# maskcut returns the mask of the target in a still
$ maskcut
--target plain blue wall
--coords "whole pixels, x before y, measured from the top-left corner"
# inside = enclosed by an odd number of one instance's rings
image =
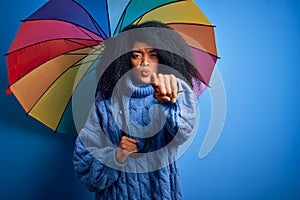
[[[212,23],[216,25],[216,36],[218,51],[221,58],[216,66],[221,73],[225,86],[227,98],[227,113],[225,125],[221,136],[217,144],[211,153],[203,159],[198,159],[198,153],[209,122],[210,112],[210,102],[208,90],[199,99],[201,111],[200,129],[193,143],[186,153],[179,160],[181,176],[185,199],[244,199],[300,199],[300,172],[299,168],[300,156],[300,135],[299,100],[300,85],[299,72],[300,42],[299,38],[300,32],[300,2],[288,0],[268,1],[244,1],[224,0],[202,1],[198,0],[197,3]],[[10,0],[1,3],[1,23],[0,60],[0,159],[0,199],[20,200],[53,199],[92,199],[93,197],[78,181],[74,176],[72,164],[72,156],[75,136],[56,134],[33,119],[27,116],[13,95],[6,95],[7,79],[6,59],[4,55],[7,51],[20,25],[20,20],[25,18],[47,1],[31,0],[24,1]],[[80,0],[92,14],[96,15],[96,1]]]

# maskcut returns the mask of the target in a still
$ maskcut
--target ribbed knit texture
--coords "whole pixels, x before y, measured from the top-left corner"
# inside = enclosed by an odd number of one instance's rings
[[[90,114],[85,126],[77,139],[74,154],[74,167],[76,175],[85,186],[91,191],[96,192],[96,200],[133,199],[138,200],[173,199],[175,200],[182,199],[182,195],[177,165],[176,161],[168,164],[162,168],[154,171],[140,173],[124,172],[131,167],[138,167],[133,165],[130,158],[123,164],[117,162],[115,156],[115,149],[107,145],[106,138],[117,147],[123,134],[113,118],[113,112],[119,112],[112,109],[112,103],[111,99],[102,99],[101,95],[97,95],[94,107],[91,109]],[[155,135],[151,137],[151,145],[148,151],[151,152],[163,148],[173,139],[176,134],[179,134],[178,142],[184,142],[190,135],[194,125],[195,115],[193,111],[194,102],[185,102],[190,100],[186,98],[179,98],[176,104],[168,103],[163,105],[166,111],[167,119],[166,123],[160,131]],[[149,113],[149,109],[154,105],[159,103],[153,97],[153,88],[149,84],[138,87],[127,81],[125,90],[132,94],[129,103],[129,111],[130,115],[127,118],[140,126],[145,126],[149,124],[151,120]],[[172,148],[168,155],[160,155],[159,161],[163,163],[168,161],[169,157],[176,154],[176,149]],[[156,163],[157,159],[140,158],[147,159],[142,165],[143,169]],[[145,144],[145,139],[141,137],[133,137],[141,142],[139,148]],[[99,134],[99,128],[97,128],[98,123],[105,134]],[[160,112],[153,118],[160,118]],[[121,167],[118,170],[111,166]],[[182,111],[183,107],[189,111]],[[186,117],[183,113],[187,113]]]

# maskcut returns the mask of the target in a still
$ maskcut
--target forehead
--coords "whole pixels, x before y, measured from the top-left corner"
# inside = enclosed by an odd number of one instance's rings
[[[132,50],[139,50],[144,49],[153,50],[153,47],[146,43],[137,41],[138,42],[134,42],[133,45]]]

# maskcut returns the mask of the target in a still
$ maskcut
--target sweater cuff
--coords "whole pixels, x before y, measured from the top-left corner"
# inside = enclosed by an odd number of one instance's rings
[[[113,155],[114,163],[115,163],[117,167],[123,167],[127,165],[127,160],[124,161],[124,163],[120,163],[117,159],[116,155],[117,151],[117,149],[115,149]]]

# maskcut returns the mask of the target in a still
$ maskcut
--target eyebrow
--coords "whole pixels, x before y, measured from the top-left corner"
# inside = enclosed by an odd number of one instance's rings
[[[142,50],[138,49],[134,50],[132,50],[131,53],[142,53]],[[150,53],[157,52],[157,50],[155,49],[153,49],[148,52]],[[149,48],[148,47],[148,49],[149,49]]]

